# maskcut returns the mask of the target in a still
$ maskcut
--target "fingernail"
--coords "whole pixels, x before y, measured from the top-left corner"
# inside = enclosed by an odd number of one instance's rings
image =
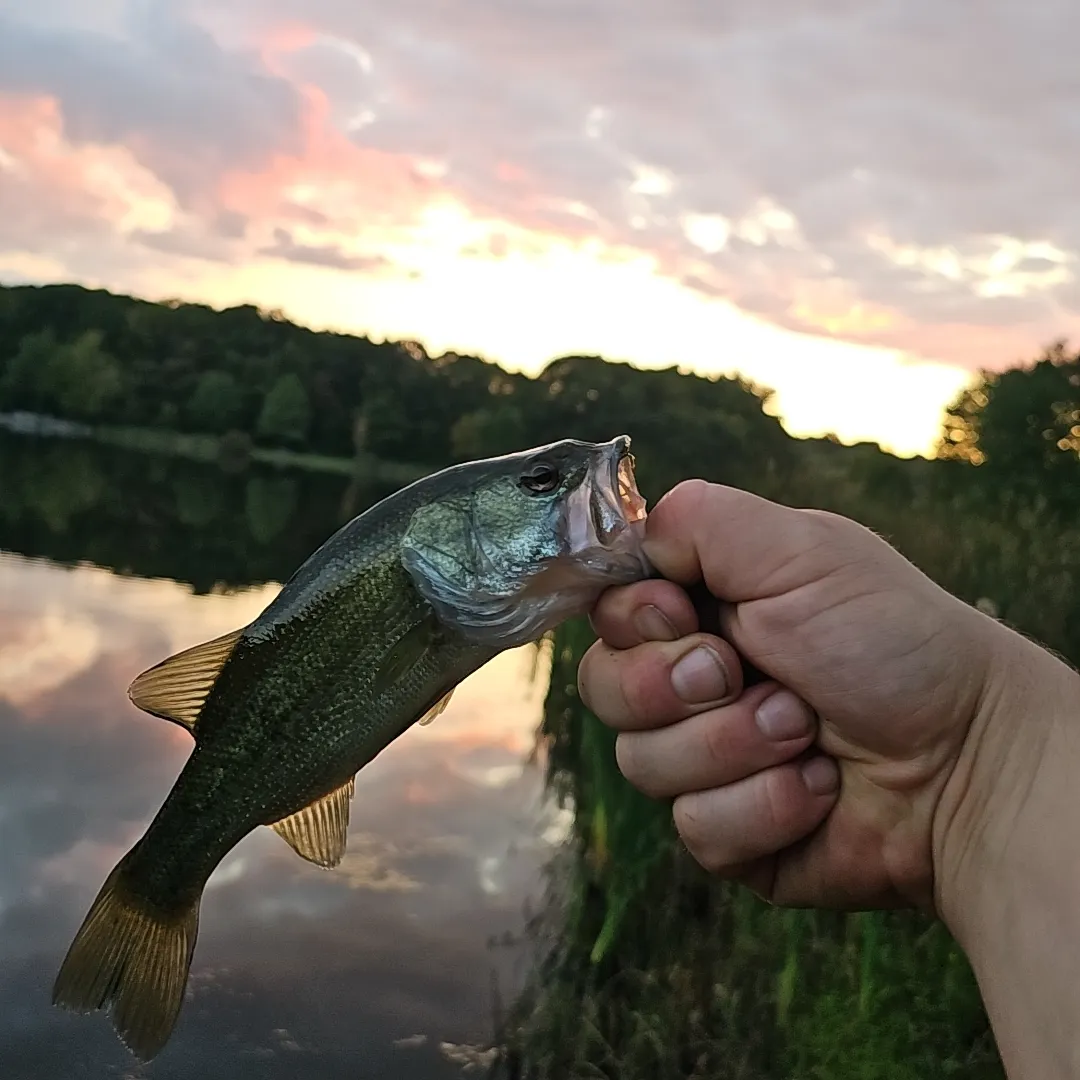
[[[812,730],[813,715],[807,705],[791,691],[779,688],[761,703],[756,711],[756,721],[763,734],[769,739],[775,741],[786,741],[805,736]]]
[[[636,611],[633,617],[633,625],[644,641],[675,641],[679,636],[677,630],[669,618],[656,605],[645,605]]]
[[[840,778],[838,768],[834,760],[828,757],[820,756],[810,760],[803,765],[801,770],[805,785],[811,794],[821,796],[834,792],[839,786]]]
[[[706,645],[699,645],[680,659],[672,668],[671,681],[676,694],[687,703],[696,704],[720,699],[726,694],[728,683],[724,667],[717,653]]]

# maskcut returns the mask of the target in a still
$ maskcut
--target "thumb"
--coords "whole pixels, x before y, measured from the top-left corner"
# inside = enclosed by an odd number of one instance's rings
[[[833,572],[855,558],[873,534],[853,521],[824,511],[791,508],[739,489],[700,480],[683,481],[662,497],[646,518],[645,553],[662,577],[687,587],[703,581],[712,595],[731,604],[781,595]]]

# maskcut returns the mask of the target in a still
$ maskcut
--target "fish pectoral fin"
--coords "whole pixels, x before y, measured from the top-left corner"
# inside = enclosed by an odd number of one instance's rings
[[[436,642],[442,630],[434,611],[429,610],[426,614],[391,643],[378,666],[374,676],[373,689],[376,694],[384,693],[416,667]]]
[[[430,724],[445,710],[453,695],[456,686],[448,692],[441,698],[420,718],[418,722],[420,726],[426,726]]]
[[[337,866],[345,854],[350,806],[355,787],[354,775],[345,784],[308,805],[301,810],[270,825],[300,856],[317,865],[328,869]]]
[[[153,715],[174,721],[194,733],[198,718],[208,695],[222,669],[232,653],[243,631],[238,630],[179,652],[141,674],[129,685],[128,696],[137,707]]]

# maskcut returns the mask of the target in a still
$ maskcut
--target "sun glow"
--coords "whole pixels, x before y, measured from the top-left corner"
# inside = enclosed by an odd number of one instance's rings
[[[190,293],[224,304],[253,301],[283,310],[311,326],[366,333],[376,338],[419,340],[431,352],[476,353],[512,369],[534,374],[556,355],[595,354],[645,367],[681,366],[704,374],[739,374],[776,390],[775,406],[792,435],[817,436],[832,432],[845,441],[878,440],[888,449],[905,455],[930,453],[940,430],[942,409],[968,381],[971,373],[943,364],[913,362],[897,350],[866,347],[781,329],[744,313],[725,300],[708,297],[666,276],[656,259],[636,251],[608,248],[593,239],[579,242],[474,219],[460,206],[444,199],[421,211],[414,227],[397,231],[378,247],[398,270],[367,275],[258,260],[237,268],[206,266],[189,284]],[[493,256],[490,241],[496,235],[505,238],[505,254]],[[838,315],[829,329],[843,331]]]
[[[70,144],[54,102],[38,98],[17,109],[0,107],[0,134],[5,174],[26,173],[58,197],[89,201],[95,214],[136,245],[151,237],[178,237],[167,257],[139,258],[82,278],[85,282],[154,298],[178,297],[222,306],[244,302],[277,309],[310,326],[422,343],[430,352],[472,353],[531,374],[560,355],[592,354],[645,367],[679,366],[699,373],[741,375],[775,390],[774,407],[792,435],[834,434],[844,441],[875,440],[898,454],[932,453],[945,405],[971,377],[964,370],[941,363],[917,362],[900,348],[873,346],[871,340],[899,340],[912,328],[898,312],[862,303],[850,282],[779,281],[789,298],[788,321],[812,332],[798,333],[741,310],[723,296],[692,287],[686,257],[614,240],[593,208],[544,193],[518,166],[500,166],[501,182],[521,189],[523,212],[516,217],[450,193],[445,162],[357,146],[330,122],[325,96],[306,88],[305,145],[293,155],[276,155],[260,169],[225,173],[212,194],[221,209],[243,217],[243,235],[216,240],[220,252],[197,256],[199,221],[127,148]],[[932,275],[971,274],[984,292],[1018,290],[1058,280],[1071,270],[1064,254],[1048,247],[998,243],[978,258],[905,248],[878,237],[871,240],[881,256]],[[766,198],[738,217],[689,213],[678,220],[681,233],[706,258],[737,242],[755,247],[769,244],[805,255],[805,240],[795,215]],[[65,280],[64,259],[44,259],[16,249],[0,252],[0,271],[24,280]],[[663,201],[675,187],[675,179],[648,165],[637,166],[629,198]]]

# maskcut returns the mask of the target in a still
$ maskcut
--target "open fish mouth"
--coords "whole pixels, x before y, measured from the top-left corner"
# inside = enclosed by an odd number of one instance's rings
[[[615,473],[614,486],[627,523],[632,524],[646,519],[646,502],[638,490],[634,470],[634,459],[629,449],[629,437],[623,436],[625,446],[615,462]]]
[[[646,501],[639,492],[634,473],[634,459],[630,451],[630,437],[623,435],[596,447],[587,475],[568,497],[563,519],[565,554],[580,562],[602,564],[610,571],[614,569],[613,563],[642,562],[641,544],[646,516]]]

